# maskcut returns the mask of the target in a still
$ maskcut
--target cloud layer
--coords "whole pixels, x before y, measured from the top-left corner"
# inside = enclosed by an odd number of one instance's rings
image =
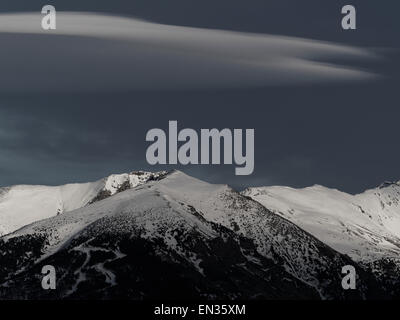
[[[129,18],[106,15],[82,13],[57,13],[57,30],[45,31],[41,29],[42,14],[37,13],[0,15],[0,39],[2,46],[0,53],[0,93],[39,92],[79,92],[149,90],[163,90],[276,86],[328,82],[356,81],[372,79],[375,74],[350,66],[342,66],[332,62],[340,60],[353,61],[375,58],[374,54],[366,49],[297,38],[165,25]]]

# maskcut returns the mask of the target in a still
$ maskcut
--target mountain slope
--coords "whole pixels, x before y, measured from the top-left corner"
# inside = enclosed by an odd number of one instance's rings
[[[104,179],[95,182],[79,184],[71,184],[60,186],[41,186],[19,185],[7,188],[0,188],[0,236],[14,231],[30,223],[80,208],[96,200],[110,196],[118,192],[144,183],[150,180],[161,178],[166,172],[153,173],[145,172],[133,172],[128,174],[112,175]]]
[[[190,205],[177,201],[167,192],[169,180],[173,182],[178,172],[165,177],[165,181],[151,182],[120,193],[77,210],[36,222],[0,239],[0,297],[27,298],[116,298],[147,299],[152,298],[255,299],[300,298],[317,299],[318,295],[316,291],[290,274],[280,265],[258,253],[256,246],[249,240],[220,225],[207,221]],[[58,273],[57,291],[52,293],[40,289],[40,272],[42,265],[53,264]],[[28,252],[20,248],[29,248]]]
[[[397,259],[400,253],[400,183],[386,183],[378,188],[370,190],[358,195],[352,195],[320,186],[315,186],[302,189],[295,189],[287,187],[270,187],[252,188],[245,190],[243,194],[250,197],[274,212],[299,226],[336,250],[348,255],[357,261],[370,262],[386,257]]]
[[[272,187],[250,188],[244,191],[243,195],[250,197],[278,215],[289,220],[339,252],[348,255],[355,261],[361,264],[380,281],[380,286],[391,298],[400,296],[399,276],[400,270],[400,182],[387,182],[376,188],[357,195],[352,195],[320,186],[315,186],[302,189],[296,189],[285,187]]]
[[[57,294],[62,298],[92,297],[105,298],[126,296],[135,299],[156,297],[157,293],[151,289],[158,286],[162,288],[176,282],[181,290],[174,291],[175,297],[232,298],[365,298],[380,294],[375,278],[346,256],[340,254],[292,223],[268,210],[257,202],[236,192],[227,186],[208,184],[179,172],[174,172],[161,179],[155,179],[102,199],[98,199],[85,207],[36,222],[0,239],[0,270],[1,296],[55,298],[37,287],[40,267],[45,264],[54,264],[61,274],[61,280]],[[349,264],[355,265],[360,276],[356,291],[344,291],[341,286],[342,267]]]
[[[349,264],[357,265],[346,256],[341,255],[294,224],[282,218],[268,210],[257,202],[244,196],[225,185],[212,185],[186,175],[181,172],[177,172],[166,180],[160,182],[156,186],[160,192],[169,194],[171,198],[186,203],[194,208],[206,219],[222,225],[254,241],[260,254],[271,259],[284,266],[287,271],[297,278],[314,287],[319,293],[322,298],[343,297],[349,294],[344,292],[341,286],[341,273],[342,267]],[[360,269],[360,274],[364,271]]]

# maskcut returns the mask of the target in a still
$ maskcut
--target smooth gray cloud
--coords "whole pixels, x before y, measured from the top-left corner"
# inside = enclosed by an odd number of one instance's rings
[[[375,74],[355,67],[333,64],[335,60],[358,61],[362,59],[372,59],[376,57],[373,52],[360,48],[319,41],[287,37],[165,25],[129,18],[108,15],[81,13],[57,13],[57,30],[45,31],[41,29],[41,17],[39,13],[0,14],[0,39],[3,48],[8,48],[0,52],[0,92],[73,92],[153,90],[253,87],[289,85],[338,81],[336,82],[366,80],[376,78]]]

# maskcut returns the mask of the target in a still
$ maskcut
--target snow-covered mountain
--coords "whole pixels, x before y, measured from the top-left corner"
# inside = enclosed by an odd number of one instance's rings
[[[353,195],[318,185],[302,189],[295,189],[287,187],[266,187],[252,188],[245,190],[243,194],[250,197],[272,211],[299,226],[339,252],[346,254],[357,261],[370,262],[383,258],[399,259],[400,255],[400,182],[392,183],[386,182],[377,188],[368,190],[361,194]]]
[[[58,284],[57,297],[68,298],[130,298],[137,299],[162,297],[199,298],[319,298],[316,290],[287,272],[283,266],[260,254],[252,241],[237,234],[228,228],[205,219],[202,213],[182,198],[194,193],[194,199],[209,216],[215,214],[214,208],[222,208],[223,199],[219,199],[220,191],[225,192],[225,187],[208,185],[177,171],[157,180],[150,181],[101,200],[96,201],[87,206],[30,224],[0,239],[0,281],[0,297],[35,298],[54,298],[54,294],[42,290],[37,286],[41,266],[49,264],[56,266],[60,280]],[[184,195],[179,196],[184,188]]]
[[[0,188],[0,236],[14,231],[33,222],[43,219],[51,217],[83,207],[93,201],[109,196],[126,189],[131,188],[144,183],[150,180],[157,179],[163,176],[165,172],[154,173],[138,171],[132,173],[113,175],[95,182],[76,184],[70,184],[59,186],[42,186],[20,185],[4,188]]]
[[[388,257],[395,256],[396,248],[378,241],[378,228],[385,229],[385,220],[395,219],[395,192],[397,185],[388,185],[374,191],[367,191],[363,197],[348,195],[321,187],[308,188],[302,191],[286,188],[256,188],[240,193],[225,185],[213,185],[191,177],[179,171],[168,173],[135,173],[112,176],[93,184],[75,185],[76,194],[71,191],[64,193],[62,210],[53,212],[60,200],[59,192],[52,203],[48,195],[49,210],[32,218],[27,204],[25,210],[13,211],[25,215],[18,227],[9,223],[6,230],[15,230],[0,238],[0,298],[126,298],[139,299],[168,297],[193,298],[254,299],[258,298],[329,299],[367,298],[386,297],[392,293],[392,283],[380,283],[379,274],[372,272],[362,259],[351,260],[348,255],[376,242],[381,251],[375,248],[371,256]],[[54,265],[58,273],[57,293],[44,291],[36,285],[40,282],[40,268],[46,264]],[[346,213],[354,204],[361,220],[348,220],[360,229],[349,232],[338,247],[334,240],[341,232],[336,230],[345,221]],[[347,292],[341,287],[342,267],[350,264],[355,266],[358,274],[357,290]],[[383,201],[382,210],[371,219],[376,197]],[[40,211],[39,202],[27,194],[23,201],[34,203],[35,214]],[[370,231],[362,228],[357,221],[368,222],[377,228]],[[337,218],[319,219],[328,212]],[[324,239],[322,228],[333,231]],[[0,197],[4,199],[11,194],[9,188]],[[299,211],[308,205],[315,211]],[[300,216],[297,220],[287,217],[296,213]],[[261,195],[276,201],[261,201]],[[267,189],[277,190],[274,196]],[[372,237],[371,243],[362,238]],[[43,197],[48,193],[36,192]],[[46,187],[30,187],[34,190]]]

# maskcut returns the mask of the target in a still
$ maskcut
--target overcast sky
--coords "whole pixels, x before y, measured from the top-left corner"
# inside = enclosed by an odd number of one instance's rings
[[[211,182],[227,183],[237,188],[260,185],[286,185],[298,187],[320,184],[354,193],[373,187],[385,180],[400,180],[399,118],[398,94],[400,70],[399,38],[400,22],[397,18],[400,6],[396,1],[385,1],[385,5],[372,1],[351,1],[357,8],[357,31],[343,31],[340,26],[342,1],[273,1],[257,0],[245,1],[164,1],[52,1],[59,14],[57,29],[53,34],[44,34],[35,24],[40,25],[42,0],[15,1],[2,0],[0,4],[0,165],[0,187],[15,184],[57,184],[95,180],[112,173],[134,170],[155,170],[179,168],[192,175]],[[253,175],[245,177],[234,176],[234,166],[151,167],[145,162],[146,132],[155,127],[167,129],[169,120],[177,120],[179,128],[256,128],[255,169]],[[78,15],[63,11],[86,12]]]

